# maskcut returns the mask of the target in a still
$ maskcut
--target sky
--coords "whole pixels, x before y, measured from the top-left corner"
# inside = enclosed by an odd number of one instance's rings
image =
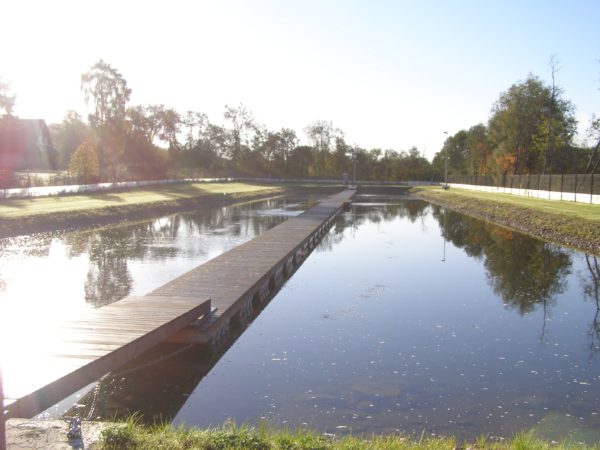
[[[5,0],[0,31],[0,76],[17,96],[15,114],[24,118],[43,118],[49,123],[60,122],[68,109],[88,116],[80,88],[80,76],[101,58],[122,73],[132,91],[131,104],[163,104],[182,112],[190,110],[206,113],[213,123],[222,123],[224,107],[242,104],[252,111],[257,121],[273,130],[286,127],[295,129],[302,141],[307,141],[302,129],[315,120],[327,120],[344,132],[347,144],[401,151],[416,146],[429,160],[441,148],[446,135],[488,121],[493,103],[513,84],[524,80],[531,73],[550,82],[549,58],[554,54],[561,63],[556,82],[575,106],[582,139],[592,113],[600,114],[600,0],[424,0],[420,1],[350,0],[265,0],[163,1],[107,0],[53,1]]]

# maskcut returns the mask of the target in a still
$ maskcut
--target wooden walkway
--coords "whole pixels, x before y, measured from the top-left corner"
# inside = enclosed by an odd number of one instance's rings
[[[170,339],[212,343],[228,333],[230,325],[259,305],[301,262],[305,254],[312,249],[331,225],[335,217],[350,200],[355,190],[346,190],[328,198],[313,208],[277,226],[260,236],[217,257],[181,276],[143,297],[130,297],[107,306],[92,310],[82,317],[61,324],[52,344],[52,352],[36,361],[36,373],[10,373],[9,367],[4,369],[5,418],[16,417],[32,417],[143,353],[159,343]],[[192,329],[184,327],[194,322],[200,325]],[[18,383],[10,383],[16,377],[20,378]],[[28,383],[27,376],[36,381]]]
[[[199,317],[210,313],[210,300],[206,298],[191,297],[165,297],[145,296],[141,297],[130,297],[90,312],[76,319],[60,323],[55,335],[39,338],[51,340],[51,353],[35,356],[36,371],[32,373],[11,373],[10,368],[3,368],[4,394],[6,402],[5,417],[32,417],[153,347]],[[28,359],[34,355],[22,355]],[[20,368],[12,368],[17,372]]]
[[[307,211],[276,226],[262,235],[227,252],[186,273],[152,292],[151,295],[193,295],[211,298],[212,306],[217,310],[211,315],[209,323],[205,323],[198,329],[192,330],[182,340],[187,341],[194,340],[200,343],[211,343],[226,335],[230,326],[240,316],[247,315],[263,301],[301,262],[303,258],[317,243],[333,222],[336,216],[350,200],[356,191],[348,189],[334,195]]]

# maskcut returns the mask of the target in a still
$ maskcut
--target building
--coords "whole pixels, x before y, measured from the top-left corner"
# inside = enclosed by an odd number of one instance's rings
[[[34,170],[55,170],[57,161],[57,153],[52,143],[48,128],[44,120],[38,119],[21,119],[10,116],[5,116],[0,119],[0,186],[5,185],[10,182],[15,171]]]

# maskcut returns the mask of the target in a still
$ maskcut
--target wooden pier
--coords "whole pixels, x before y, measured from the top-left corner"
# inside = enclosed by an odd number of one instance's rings
[[[144,296],[127,298],[104,307],[90,311],[85,315],[61,324],[50,354],[39,360],[33,383],[19,383],[19,388],[4,384],[5,408],[0,420],[12,417],[32,417],[164,341],[213,344],[228,334],[229,328],[260,306],[269,293],[278,287],[316,245],[332,224],[336,216],[351,199],[356,191],[348,189],[326,199],[316,206],[268,231],[262,235],[211,260]],[[19,367],[4,369],[7,376],[11,369],[18,373]],[[21,379],[33,374],[19,373]]]
[[[60,323],[56,334],[47,337],[51,342],[52,350],[49,354],[35,355],[37,370],[33,373],[11,373],[4,367],[5,381],[19,380],[15,386],[5,384],[5,418],[17,417],[26,418],[34,416],[155,346],[193,321],[210,313],[210,300],[206,298],[191,297],[167,297],[143,296],[130,297],[87,313],[76,319]],[[27,378],[34,380],[28,384]],[[18,372],[19,368],[15,366],[14,371]],[[22,355],[29,358],[34,355]]]
[[[194,342],[211,344],[228,334],[229,328],[262,304],[264,300],[302,261],[328,230],[337,215],[355,194],[355,190],[349,189],[326,199],[318,205],[294,218],[288,220],[259,236],[207,262],[153,291],[150,295],[160,296],[181,295],[197,295],[211,298],[212,306],[217,309],[207,320],[197,326],[188,327],[169,341],[176,342]]]

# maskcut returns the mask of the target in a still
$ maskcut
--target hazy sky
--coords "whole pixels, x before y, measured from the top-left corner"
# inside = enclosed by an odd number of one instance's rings
[[[101,58],[120,71],[132,89],[132,104],[161,103],[181,111],[192,110],[206,113],[212,122],[221,122],[224,106],[242,103],[255,114],[257,121],[272,129],[292,127],[304,138],[302,129],[313,120],[329,120],[345,132],[347,142],[365,147],[404,150],[416,145],[430,159],[443,143],[444,135],[488,120],[492,105],[510,85],[526,78],[529,72],[550,80],[548,61],[554,53],[562,63],[557,81],[576,108],[583,129],[592,113],[600,113],[600,0],[588,0],[358,1],[299,0],[131,1],[45,1],[5,0],[2,6],[0,77],[11,83],[12,90],[18,95],[15,113],[24,118],[43,118],[50,122],[60,121],[68,108],[86,114],[80,89],[80,75]]]

